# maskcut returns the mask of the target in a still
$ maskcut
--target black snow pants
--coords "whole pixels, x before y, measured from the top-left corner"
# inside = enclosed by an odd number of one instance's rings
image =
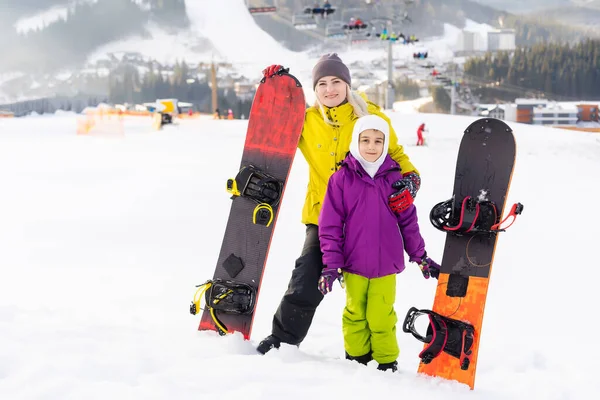
[[[297,260],[288,287],[274,316],[272,334],[285,343],[299,345],[306,336],[317,308],[324,297],[318,289],[318,281],[323,268],[323,264],[318,233],[318,226],[309,224],[306,229],[306,237],[301,255]]]

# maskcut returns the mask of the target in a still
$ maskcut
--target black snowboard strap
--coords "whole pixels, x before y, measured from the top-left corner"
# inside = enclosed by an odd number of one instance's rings
[[[253,223],[266,226],[270,226],[274,218],[275,212],[273,207],[277,206],[281,198],[283,191],[283,183],[276,178],[262,171],[253,165],[249,165],[244,167],[240,170],[235,178],[228,179],[227,184],[227,191],[232,194],[234,198],[239,196],[249,198],[258,204],[254,210],[252,218]]]
[[[264,172],[251,164],[240,169],[236,177],[227,181],[227,191],[234,196],[240,196],[249,198],[260,204],[265,203],[275,207],[278,203],[282,194],[283,184],[278,179]]]
[[[190,309],[191,315],[196,315],[201,309],[200,304],[203,294],[205,294],[205,300],[207,309],[208,309],[220,335],[224,335],[228,333],[227,327],[217,317],[217,311],[227,314],[249,314],[253,312],[256,299],[256,289],[248,284],[218,279],[208,281],[201,285],[197,285],[198,289],[195,294]]]
[[[428,345],[421,352],[419,356],[424,364],[428,364],[443,351],[452,356],[459,359],[461,370],[467,370],[470,364],[471,349],[474,341],[474,330],[473,326],[464,322],[445,317],[439,314],[429,310],[422,310],[412,307],[408,312],[403,325],[403,331],[407,333],[411,333],[415,338]],[[414,325],[416,318],[422,315],[428,315],[429,321],[426,336],[419,334]]]
[[[497,210],[496,206],[493,202],[485,200],[481,201],[467,195],[461,202],[459,207],[454,208],[455,199],[453,198],[435,205],[430,212],[430,221],[436,228],[444,232],[458,235],[473,234],[481,232],[488,233],[493,233],[501,231],[493,228],[497,226],[498,220]]]

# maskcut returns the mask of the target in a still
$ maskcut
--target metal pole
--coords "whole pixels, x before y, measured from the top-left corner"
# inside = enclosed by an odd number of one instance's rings
[[[393,104],[395,100],[395,92],[393,84],[393,60],[392,45],[393,41],[388,37],[388,78],[386,94],[386,109],[393,109]],[[388,21],[388,35],[391,31],[391,25]]]
[[[212,97],[212,112],[215,112],[218,107],[218,95],[216,67],[214,61],[214,59],[211,64],[211,75]]]
[[[352,49],[352,33],[350,29],[348,29],[346,33],[348,40],[348,44],[347,42],[348,48],[349,53]]]
[[[456,112],[455,100],[456,94],[456,66],[454,63],[453,65],[452,81],[451,92],[451,105],[450,114],[455,116]]]

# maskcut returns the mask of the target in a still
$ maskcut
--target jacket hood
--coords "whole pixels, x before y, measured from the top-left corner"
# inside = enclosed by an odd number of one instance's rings
[[[390,130],[388,122],[376,115],[368,115],[358,119],[354,126],[350,147],[350,152],[355,159],[359,162],[367,173],[373,178],[385,160],[388,153]],[[367,161],[360,155],[359,146],[360,133],[369,129],[374,129],[384,133],[384,142],[382,154],[376,161],[372,162]]]

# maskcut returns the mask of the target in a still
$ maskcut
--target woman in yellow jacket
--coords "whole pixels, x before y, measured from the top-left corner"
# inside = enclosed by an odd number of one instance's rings
[[[314,67],[312,73],[313,86],[317,99],[315,105],[307,109],[299,147],[309,165],[309,180],[307,193],[302,215],[302,223],[307,226],[305,240],[301,256],[297,259],[288,288],[274,316],[272,329],[272,333],[259,344],[257,352],[264,354],[273,348],[279,348],[282,342],[298,346],[305,339],[316,309],[324,297],[318,289],[318,281],[324,266],[322,259],[318,234],[318,219],[329,178],[337,169],[349,150],[354,124],[358,118],[370,114],[375,114],[390,122],[377,105],[365,99],[351,90],[351,76],[348,68],[334,52],[321,57]],[[403,178],[392,186],[398,190],[389,198],[390,207],[396,212],[402,212],[412,204],[420,185],[420,179],[417,171],[398,143],[397,136],[390,123],[389,147],[389,154],[400,166]],[[267,79],[274,74],[281,66],[272,66],[264,70]]]

